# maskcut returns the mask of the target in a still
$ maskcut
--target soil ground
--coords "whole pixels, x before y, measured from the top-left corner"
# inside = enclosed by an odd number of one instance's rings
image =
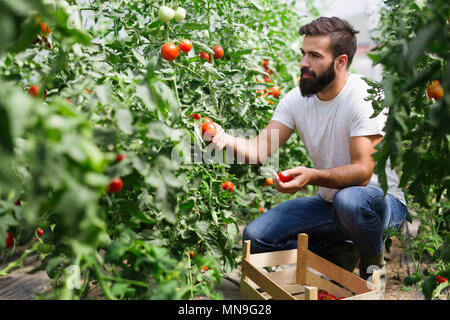
[[[50,286],[50,280],[44,270],[31,274],[27,273],[40,263],[36,258],[30,259],[25,263],[23,268],[12,272],[7,277],[0,277],[0,300],[31,300],[35,298],[35,294],[47,290]],[[387,265],[388,279],[384,296],[384,300],[424,300],[424,296],[420,291],[418,287],[410,287],[406,288],[403,284],[403,280],[408,274],[408,267],[405,261],[406,252],[401,247],[401,243],[398,239],[394,238],[391,248],[391,252],[385,255]],[[216,286],[216,290],[222,294],[224,300],[242,300],[238,286],[232,282],[222,278],[221,284]],[[92,290],[89,295],[90,298],[103,299],[100,288],[92,286]],[[228,276],[238,281],[240,280],[240,270],[236,269]],[[207,297],[198,296],[194,300],[208,300]],[[0,270],[4,268],[7,264],[1,264]],[[21,248],[17,248],[18,252],[15,256],[19,255]]]

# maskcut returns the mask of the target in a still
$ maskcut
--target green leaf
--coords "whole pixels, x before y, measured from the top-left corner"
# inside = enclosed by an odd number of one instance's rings
[[[133,133],[132,120],[133,122],[132,116],[129,110],[125,109],[118,109],[116,112],[116,117],[118,126],[124,133],[128,134],[132,134]]]
[[[416,37],[412,40],[408,46],[408,50],[406,51],[404,56],[406,60],[406,66],[408,69],[412,68],[416,63],[418,59],[424,55],[426,49],[429,48],[431,43],[439,36],[442,31],[443,27],[437,19],[419,31]]]
[[[209,24],[204,23],[188,22],[186,23],[184,23],[183,26],[184,29],[197,30],[205,30],[209,29]],[[193,41],[192,41],[193,43],[195,42]]]
[[[208,46],[198,41],[192,40],[193,45],[197,48],[197,46],[200,50],[210,54],[214,55],[214,51]]]

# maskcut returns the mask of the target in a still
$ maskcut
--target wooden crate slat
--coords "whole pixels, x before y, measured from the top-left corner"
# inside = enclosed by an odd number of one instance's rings
[[[305,287],[306,286],[294,283],[293,283],[291,284],[287,284],[282,286],[283,290],[284,289],[292,295],[297,294],[304,294],[305,290]]]
[[[249,285],[246,281],[242,280],[241,279],[240,286],[240,290],[241,294],[245,299],[250,300],[267,300],[264,296],[255,289]]]
[[[367,292],[362,294],[351,296],[344,299],[342,300],[379,300],[381,299],[380,290],[375,290],[373,291]]]
[[[260,253],[256,254],[251,254],[248,260],[251,264],[257,268],[272,266],[289,264],[293,264],[297,262],[297,249],[293,249],[289,250],[285,250],[273,252]]]
[[[365,293],[371,291],[367,286],[366,281],[360,278],[354,274],[334,264],[314,253],[308,250],[307,255],[307,266],[312,268],[349,289],[357,294]]]
[[[245,259],[243,259],[242,264],[242,271],[243,275],[247,276],[254,282],[262,289],[267,292],[269,292],[272,297],[277,300],[292,300],[296,299],[285,290],[276,283],[270,279],[251,264]]]
[[[307,235],[303,233],[298,235],[297,256],[297,264],[296,283],[301,284],[305,284],[306,282],[306,273],[307,261],[308,241],[308,237]]]
[[[354,294],[350,291],[340,287],[334,284],[311,271],[307,269],[306,274],[306,284],[309,286],[314,286],[320,288],[321,290],[325,290],[330,293],[337,297],[348,297]]]
[[[309,286],[305,286],[305,295],[304,299],[307,300],[318,300],[318,289],[317,287]],[[306,269],[305,272],[306,274]]]
[[[273,281],[281,285],[288,284],[292,284],[296,282],[296,269],[291,269],[287,270],[279,271],[267,273],[266,276]]]

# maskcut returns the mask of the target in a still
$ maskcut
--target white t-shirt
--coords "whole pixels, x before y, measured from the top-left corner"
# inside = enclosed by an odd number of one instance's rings
[[[383,110],[376,118],[370,118],[374,111],[370,101],[363,100],[368,96],[369,85],[357,74],[349,74],[345,86],[335,98],[329,101],[322,101],[315,95],[309,98],[303,97],[297,87],[288,92],[282,99],[274,112],[272,119],[280,122],[292,129],[297,130],[310,155],[315,168],[320,169],[326,169],[351,164],[349,145],[350,137],[374,135],[378,134],[385,135],[384,128],[387,117],[387,111]],[[404,194],[398,186],[399,179],[395,171],[391,169],[389,159],[386,163],[386,172],[388,187],[388,193],[406,205]],[[331,203],[334,196],[339,189],[320,187],[319,192],[322,198]],[[369,185],[380,186],[377,175],[373,173]]]

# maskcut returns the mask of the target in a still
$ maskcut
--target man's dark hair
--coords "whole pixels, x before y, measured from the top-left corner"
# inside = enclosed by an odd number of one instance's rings
[[[348,22],[337,17],[321,17],[307,24],[302,26],[299,30],[300,35],[310,36],[323,35],[330,35],[330,46],[334,60],[338,55],[346,54],[348,58],[347,69],[348,69],[352,62],[357,46],[356,34],[360,32],[355,30]]]

